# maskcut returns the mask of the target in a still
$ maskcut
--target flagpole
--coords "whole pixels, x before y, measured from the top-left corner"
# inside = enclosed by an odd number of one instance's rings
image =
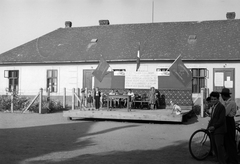
[[[181,57],[181,54],[180,54],[171,65],[168,69],[168,71],[170,67],[171,69],[171,67],[178,59],[179,58]]]
[[[138,46],[137,55],[137,65],[136,70],[137,72],[140,66],[140,57],[141,59],[140,55],[141,57],[140,52],[140,42],[138,42]]]
[[[152,24],[154,21],[154,1],[152,1]]]

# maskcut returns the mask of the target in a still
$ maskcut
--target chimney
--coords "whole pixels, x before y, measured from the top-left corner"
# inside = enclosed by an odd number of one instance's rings
[[[228,19],[235,19],[236,14],[234,13],[236,12],[227,12],[226,17]]]
[[[70,21],[66,21],[65,24],[65,28],[71,28],[72,26],[72,22]]]
[[[109,20],[99,20],[99,25],[109,25],[110,24]]]

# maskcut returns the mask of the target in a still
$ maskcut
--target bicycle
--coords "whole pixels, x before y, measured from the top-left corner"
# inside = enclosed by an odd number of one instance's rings
[[[210,133],[207,129],[198,129],[200,130],[196,130],[191,136],[189,140],[189,149],[191,156],[197,160],[204,160],[212,151],[212,146],[211,142]]]
[[[208,130],[209,129],[198,129],[200,130],[196,130],[191,136],[189,140],[189,149],[191,156],[197,160],[203,160],[207,158],[212,152],[212,147],[210,133]],[[240,149],[240,123],[236,122],[236,136],[235,141],[236,139],[237,151],[239,155]]]
[[[240,154],[240,123],[236,122],[236,136],[235,137],[237,149],[237,153]]]

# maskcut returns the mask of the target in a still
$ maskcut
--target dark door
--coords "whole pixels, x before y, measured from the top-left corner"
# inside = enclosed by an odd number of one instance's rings
[[[214,75],[213,84],[213,90],[216,91],[221,92],[222,88],[229,88],[231,93],[232,93],[231,96],[233,99],[234,101],[235,97],[235,68],[214,68],[213,71]]]
[[[92,72],[95,70],[83,70],[83,88],[92,89],[93,85],[92,87],[92,76],[93,78]]]

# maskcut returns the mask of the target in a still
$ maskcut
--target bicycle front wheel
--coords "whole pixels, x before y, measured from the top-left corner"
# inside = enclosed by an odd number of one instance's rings
[[[196,131],[191,135],[189,142],[189,150],[192,157],[198,160],[202,160],[206,158],[210,153],[212,150],[210,137],[208,132],[205,129],[201,129]]]
[[[238,124],[236,124],[236,129],[235,136],[236,134],[235,138],[236,142],[237,152],[239,155],[240,151],[240,125]]]

